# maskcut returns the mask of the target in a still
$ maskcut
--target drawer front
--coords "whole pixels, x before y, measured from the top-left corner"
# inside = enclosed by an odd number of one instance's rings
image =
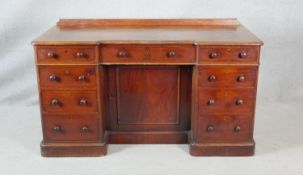
[[[195,47],[190,45],[178,45],[170,46],[164,45],[166,46],[158,45],[106,45],[102,47],[100,55],[103,63],[172,63],[170,64],[177,63],[186,63],[191,64],[195,62]]]
[[[36,49],[37,59],[37,63],[40,64],[91,64],[96,63],[95,48],[91,46],[38,46]]]
[[[58,67],[50,66],[39,66],[38,69],[40,81],[40,87],[43,88],[96,88],[96,68],[93,66],[83,66],[79,67],[63,66]]]
[[[198,117],[198,126],[197,137],[199,142],[225,142],[229,141],[236,142],[251,141],[253,136],[253,118],[249,115],[202,115]]]
[[[93,141],[98,139],[98,118],[96,114],[82,115],[68,114],[70,115],[56,115],[44,114],[43,117],[44,133],[45,141]]]
[[[254,110],[255,96],[255,89],[247,88],[249,89],[205,89],[199,88],[199,106],[198,106],[200,114],[205,114],[232,113],[236,112],[241,113],[249,113],[253,111]]]
[[[41,94],[42,108],[43,112],[97,112],[97,103],[96,92],[94,91],[50,91],[42,90]]]
[[[258,63],[259,53],[259,47],[205,47],[201,46],[199,50],[199,63],[209,63],[214,64],[219,63],[217,64],[224,63],[238,63],[236,64],[243,63]]]
[[[256,82],[258,68],[256,67],[231,67],[211,66],[213,67],[207,66],[209,67],[200,67],[199,70],[199,86],[202,87],[256,87],[256,86],[257,80]]]

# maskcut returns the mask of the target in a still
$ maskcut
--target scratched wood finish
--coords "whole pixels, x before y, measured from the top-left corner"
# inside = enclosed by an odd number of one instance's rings
[[[253,137],[260,51],[260,46],[264,44],[235,19],[91,19],[62,19],[55,26],[33,41],[35,51],[39,90],[43,138],[41,145],[41,155],[46,156],[98,156],[107,154],[107,143],[116,143],[120,144],[129,143],[189,143],[191,156],[248,156],[254,154],[255,144]]]

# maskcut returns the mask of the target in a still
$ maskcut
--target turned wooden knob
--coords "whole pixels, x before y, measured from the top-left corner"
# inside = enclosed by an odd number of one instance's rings
[[[238,124],[236,127],[235,125],[234,132],[240,132],[241,128]]]
[[[87,100],[85,99],[80,99],[79,104],[82,105],[87,105]]]
[[[85,76],[84,75],[80,75],[79,77],[78,75],[78,80],[81,81],[85,81]]]
[[[207,127],[207,132],[213,132],[214,130],[214,126],[211,125]]]
[[[209,80],[211,82],[216,80],[216,76],[212,75],[211,74],[208,78],[208,82]]]
[[[209,99],[211,100],[208,100],[207,104],[210,105],[214,105],[215,104],[215,100],[213,99]]]
[[[239,100],[236,100],[236,105],[241,105],[245,102],[241,99],[237,99]]]
[[[52,52],[48,52],[50,53],[47,53],[47,56],[51,58],[55,58],[56,56],[56,54]]]
[[[53,131],[56,133],[58,133],[62,132],[62,130],[61,126],[58,125],[53,127]]]
[[[243,82],[245,80],[245,76],[242,75],[238,77],[237,80],[239,82]]]
[[[89,128],[87,126],[83,126],[82,128],[81,126],[81,132],[88,132]]]
[[[51,104],[55,106],[58,105],[59,105],[59,100],[57,99],[52,99],[51,102]]]
[[[56,81],[57,80],[57,76],[55,75],[50,75],[49,78],[50,81]]]
[[[239,58],[245,58],[247,55],[248,54],[244,51],[243,51],[239,53]]]
[[[128,55],[128,53],[124,51],[119,51],[117,55],[119,57],[127,57]]]
[[[83,58],[84,57],[84,53],[82,52],[77,52],[76,55],[78,58]]]
[[[209,58],[214,58],[218,57],[218,53],[214,52],[213,52],[209,54]]]
[[[168,57],[172,57],[176,56],[176,52],[175,51],[171,51],[167,53],[167,55]]]

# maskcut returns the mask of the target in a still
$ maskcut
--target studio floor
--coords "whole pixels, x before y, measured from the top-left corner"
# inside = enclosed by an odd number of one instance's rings
[[[257,105],[255,129],[256,152],[254,156],[250,157],[193,157],[189,155],[188,149],[188,145],[128,145],[109,145],[108,155],[104,157],[88,158],[44,158],[40,156],[40,151],[39,144],[42,138],[41,131],[39,111],[39,107],[35,106],[30,107],[10,106],[4,106],[0,107],[0,175],[30,174],[34,175],[49,174],[59,175],[63,174],[76,175],[90,174],[107,175],[115,174],[148,175],[159,175],[163,174],[168,175],[172,174],[176,175],[207,174],[224,174],[267,175],[271,174],[278,175],[303,175],[303,104],[296,103],[280,104],[265,103]]]

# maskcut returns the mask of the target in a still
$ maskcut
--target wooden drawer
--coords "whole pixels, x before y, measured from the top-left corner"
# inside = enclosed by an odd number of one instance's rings
[[[111,63],[115,64],[124,63],[164,63],[175,64],[173,63],[193,64],[195,61],[195,47],[191,45],[104,45],[102,48],[100,53],[103,63]]]
[[[62,115],[54,114],[44,114],[43,116],[44,140],[47,141],[90,141],[98,140],[98,123],[99,123],[97,114],[87,114],[83,115],[75,114]]]
[[[42,90],[41,93],[41,98],[42,108],[43,112],[97,112],[97,103],[96,92],[94,91],[60,91],[46,90]]]
[[[96,56],[95,53],[95,47],[91,46],[37,46],[36,50],[37,62],[39,64],[92,64],[97,62]]]
[[[257,80],[257,74],[258,68],[256,67],[242,67],[234,66],[230,67],[230,66],[226,67],[220,66],[209,66],[205,67],[200,67],[199,70],[199,86],[202,87],[256,87]]]
[[[250,88],[244,89],[227,89],[199,88],[199,106],[198,106],[200,114],[210,114],[225,113],[223,114],[236,112],[239,113],[249,113],[254,110],[255,98],[255,89]]]
[[[41,89],[46,88],[96,88],[96,68],[93,66],[79,66],[75,67],[71,66],[39,66],[38,69],[40,84]]]
[[[245,115],[202,115],[198,117],[198,126],[197,137],[199,142],[226,142],[230,141],[235,142],[239,142],[252,141],[253,133],[253,117],[249,114]]]
[[[258,63],[259,53],[259,47],[248,47],[240,46],[236,47],[225,46],[227,47],[221,46],[205,47],[201,46],[199,50],[199,63],[209,63],[214,64],[231,63],[235,63],[239,64],[244,63]]]

